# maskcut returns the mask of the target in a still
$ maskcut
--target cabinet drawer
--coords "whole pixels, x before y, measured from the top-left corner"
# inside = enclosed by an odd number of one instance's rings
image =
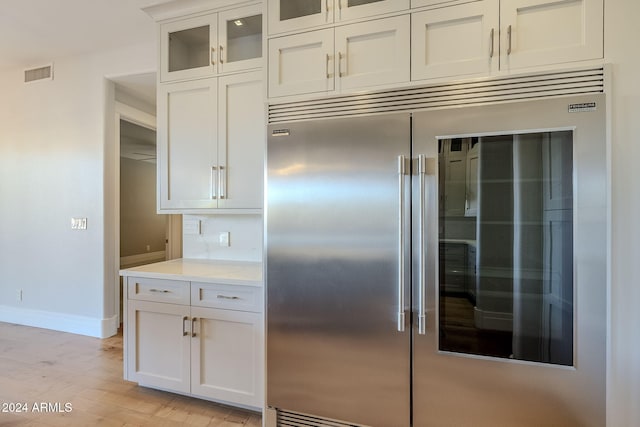
[[[228,285],[205,283],[192,282],[191,287],[191,305],[194,306],[218,308],[254,312],[262,312],[263,291],[263,287],[257,287],[237,285]]]
[[[161,279],[130,277],[127,279],[128,287],[128,298],[133,299],[149,301],[189,305],[189,294],[189,282]]]

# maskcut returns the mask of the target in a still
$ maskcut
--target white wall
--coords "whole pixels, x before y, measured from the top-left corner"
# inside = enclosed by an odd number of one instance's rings
[[[189,258],[262,262],[263,223],[261,215],[183,215],[183,257]],[[221,232],[230,232],[230,245],[226,247],[219,244],[219,236]],[[196,221],[200,221],[200,234],[195,233],[193,226]]]
[[[113,332],[116,318],[113,297],[105,298],[105,226],[105,211],[112,211],[104,204],[106,176],[110,179],[114,173],[104,166],[112,161],[105,154],[106,143],[113,140],[113,131],[109,131],[113,115],[113,85],[106,82],[105,76],[154,70],[156,65],[156,47],[152,44],[133,46],[122,50],[71,58],[55,59],[54,80],[27,84],[22,84],[22,69],[0,72],[0,199],[0,320],[74,332],[95,336],[104,336]],[[84,231],[70,230],[71,217],[87,217],[88,229]],[[16,294],[20,288],[23,292],[23,301],[17,301]]]
[[[640,40],[640,3],[636,0],[605,0],[605,58],[613,64],[612,131],[611,159],[612,177],[612,228],[610,326],[610,357],[608,411],[608,427],[625,427],[640,426],[640,270],[638,266],[640,251],[640,222],[637,217],[640,210],[640,168],[636,161],[640,159],[640,56],[637,51]]]

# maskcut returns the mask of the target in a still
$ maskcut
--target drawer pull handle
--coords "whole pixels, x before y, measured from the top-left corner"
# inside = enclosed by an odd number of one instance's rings
[[[187,336],[188,334],[188,333],[185,327],[185,323],[188,319],[187,315],[186,317],[185,315],[183,318],[183,336]]]
[[[172,291],[166,290],[162,290],[153,288],[149,290],[150,292],[159,293],[169,293]]]
[[[192,317],[191,324],[192,322],[191,327],[192,331],[191,335],[192,337],[196,337],[197,335],[195,327],[195,324],[198,319],[195,316],[193,319]]]
[[[237,300],[241,299],[240,297],[236,296],[227,296],[218,294],[217,297],[219,299]]]

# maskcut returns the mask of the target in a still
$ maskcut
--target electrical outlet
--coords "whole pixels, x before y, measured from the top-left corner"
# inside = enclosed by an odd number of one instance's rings
[[[23,291],[20,289],[18,289],[16,293],[16,298],[18,302],[22,302],[23,295]]]
[[[223,232],[219,233],[219,246],[224,247],[229,247],[230,245],[230,233],[228,232]]]

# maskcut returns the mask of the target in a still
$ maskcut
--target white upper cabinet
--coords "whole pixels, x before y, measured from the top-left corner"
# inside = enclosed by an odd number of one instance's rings
[[[412,17],[412,59],[411,72],[413,80],[446,77],[452,77],[476,75],[485,75],[498,70],[499,42],[498,0],[483,1],[414,13]]]
[[[334,29],[325,29],[289,36],[269,39],[268,78],[269,83],[268,88],[270,97],[275,97],[298,94],[305,94],[334,91]]]
[[[603,58],[603,0],[501,0],[500,5],[501,29],[501,68],[510,70],[528,67]]]
[[[271,39],[269,41],[269,96],[274,97],[318,93],[343,93],[360,88],[408,82],[410,78],[410,15],[394,17],[358,23]]]
[[[410,0],[268,0],[268,12],[269,34],[277,34],[292,31],[303,30],[324,25],[362,18],[409,9]]]
[[[264,154],[264,112],[262,72],[255,71],[208,79],[204,79],[160,85],[158,91],[158,175],[159,211],[182,213],[192,211],[202,213],[223,209],[262,209],[262,173]]]
[[[217,74],[261,67],[262,50],[262,9],[259,4],[236,9],[168,22],[160,25],[160,81],[164,82],[213,76]]]
[[[410,81],[410,15],[404,15],[395,17],[336,27],[335,32],[336,57],[337,69],[336,89],[341,92],[364,87],[406,82]]]
[[[601,59],[603,55],[603,0],[483,0],[431,9],[412,13],[412,80],[488,75],[493,73],[581,61]],[[437,4],[442,2],[429,0],[415,1],[411,4],[415,7],[417,2],[422,6]]]

